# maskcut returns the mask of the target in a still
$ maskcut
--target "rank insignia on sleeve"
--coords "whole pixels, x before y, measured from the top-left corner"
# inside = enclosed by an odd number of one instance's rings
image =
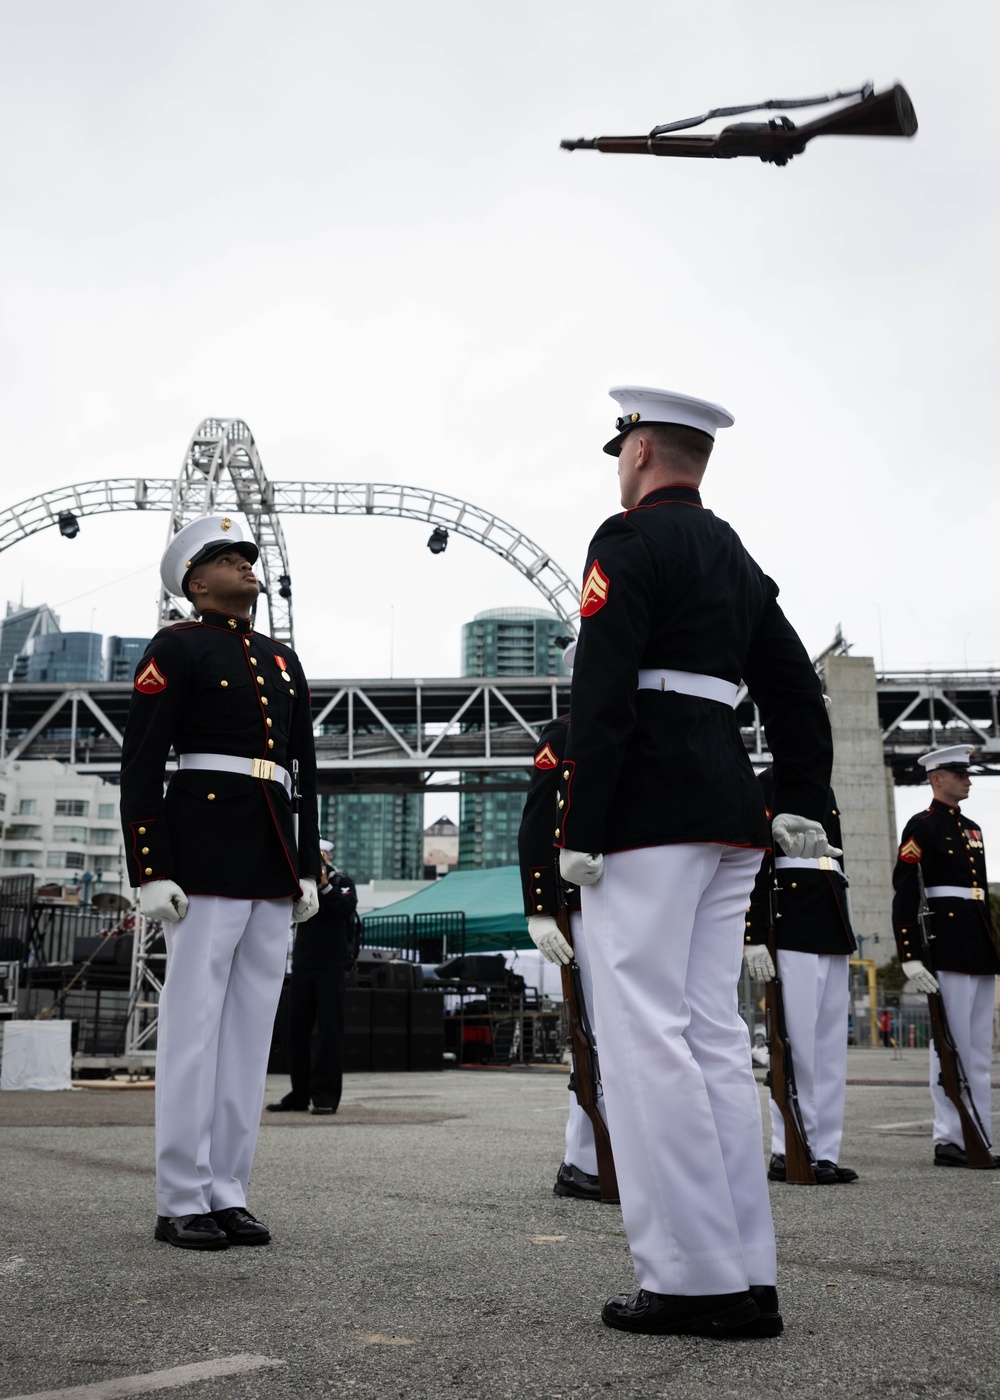
[[[144,694],[155,694],[165,689],[167,685],[167,679],[157,666],[153,657],[142,671],[137,675],[134,683],[135,689]]]
[[[539,769],[545,770],[553,768],[558,765],[558,760],[553,750],[550,745],[546,743],[542,749],[535,755],[534,762],[534,766]]]
[[[901,860],[910,863],[919,863],[922,857],[922,849],[915,839],[911,837],[901,846],[899,854]]]
[[[610,581],[601,569],[598,561],[595,560],[585,579],[581,596],[580,613],[583,618],[591,616],[601,609],[607,601]]]

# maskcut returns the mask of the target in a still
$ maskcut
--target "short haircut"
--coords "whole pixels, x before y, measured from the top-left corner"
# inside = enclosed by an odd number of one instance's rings
[[[708,434],[691,426],[669,423],[654,422],[639,424],[639,432],[649,437],[659,455],[672,460],[681,459],[686,463],[703,468],[707,462],[714,446],[714,439]]]

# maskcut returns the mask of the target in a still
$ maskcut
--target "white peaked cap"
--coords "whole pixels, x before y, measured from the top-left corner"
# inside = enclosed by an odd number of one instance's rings
[[[563,663],[567,670],[572,671],[577,650],[578,643],[574,639],[565,649],[562,656]]]
[[[173,537],[166,548],[160,562],[160,576],[166,590],[175,597],[187,596],[185,586],[187,575],[194,566],[228,549],[241,553],[252,565],[257,559],[260,551],[252,540],[244,540],[240,525],[229,516],[212,515],[202,517],[182,527]]]
[[[329,853],[334,849],[333,842],[326,839],[320,839],[319,846],[320,852]]]
[[[933,750],[919,757],[918,761],[928,772],[941,767],[957,767],[968,768],[974,749],[969,745],[957,745]]]
[[[714,439],[718,430],[732,426],[735,420],[732,414],[718,404],[675,392],[640,386],[614,386],[608,393],[621,407],[616,437],[606,444],[603,450],[611,455],[619,455],[624,436],[632,427],[655,422],[683,425],[697,429]]]

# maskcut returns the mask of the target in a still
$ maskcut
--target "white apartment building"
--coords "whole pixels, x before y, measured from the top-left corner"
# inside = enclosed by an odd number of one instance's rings
[[[0,876],[33,875],[37,884],[58,884],[88,888],[90,897],[98,893],[129,894],[119,813],[119,788],[96,776],[85,776],[54,760],[7,762],[0,770]]]

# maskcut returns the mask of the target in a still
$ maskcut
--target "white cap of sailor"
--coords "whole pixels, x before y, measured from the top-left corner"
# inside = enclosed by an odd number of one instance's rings
[[[936,769],[944,769],[967,774],[974,749],[967,745],[954,745],[933,750],[919,757],[917,761],[929,773]]]
[[[732,414],[718,404],[675,392],[639,386],[614,386],[608,393],[620,406],[621,412],[616,422],[617,434],[603,448],[604,452],[617,457],[627,433],[636,427],[655,422],[693,427],[714,439],[718,429],[732,426],[735,420]]]
[[[160,562],[160,576],[166,591],[172,595],[188,597],[186,586],[187,578],[192,568],[219,553],[230,550],[240,553],[252,564],[258,559],[259,551],[254,541],[244,538],[239,524],[229,516],[211,515],[202,517],[182,527],[168,543]]]

